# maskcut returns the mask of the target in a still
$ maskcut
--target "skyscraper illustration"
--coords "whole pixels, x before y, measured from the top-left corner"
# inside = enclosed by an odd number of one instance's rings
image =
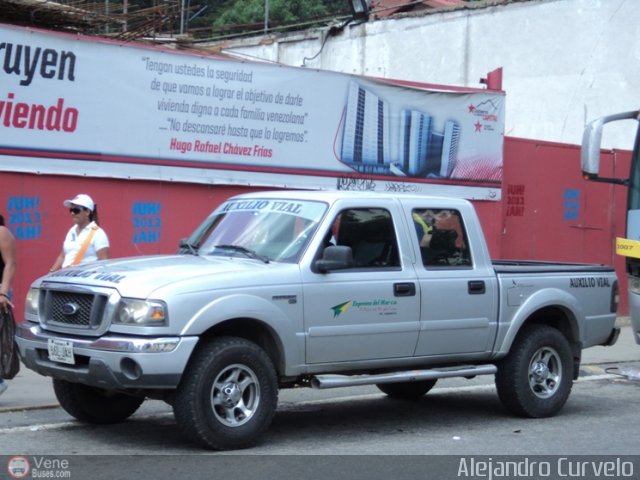
[[[449,178],[456,164],[460,130],[459,124],[452,120],[445,121],[443,132],[435,132],[434,127],[434,118],[428,113],[413,109],[400,110],[399,127],[396,121],[399,151],[392,155],[390,149],[391,123],[389,113],[389,103],[351,80],[349,87],[341,149],[341,160],[359,172],[388,175],[398,175],[414,177]]]
[[[359,171],[365,173],[388,173],[389,169],[389,104],[376,95],[352,81],[349,85],[349,89],[343,134],[341,157],[343,161]]]
[[[430,135],[432,118],[425,113],[414,110],[403,110],[401,113],[401,123],[400,130],[403,141],[401,147],[401,168],[408,176],[421,176],[428,168],[427,162],[428,160],[427,150],[430,143]]]
[[[456,163],[460,133],[460,126],[455,122],[450,120],[445,123],[444,133],[440,134],[435,132],[431,135],[436,136],[442,135],[440,159],[440,169],[439,173],[441,177],[447,178],[451,176]]]

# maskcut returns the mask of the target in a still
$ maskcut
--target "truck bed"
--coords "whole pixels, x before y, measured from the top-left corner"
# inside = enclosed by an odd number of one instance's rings
[[[569,273],[573,272],[577,273],[592,272],[610,272],[614,271],[614,267],[607,265],[599,264],[562,262],[521,260],[492,260],[494,270],[498,273],[556,273]]]

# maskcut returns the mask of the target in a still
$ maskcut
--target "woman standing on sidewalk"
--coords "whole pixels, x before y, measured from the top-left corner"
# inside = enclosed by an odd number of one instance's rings
[[[12,284],[16,270],[16,259],[15,238],[8,228],[4,224],[4,217],[0,214],[0,276],[1,280],[0,287],[0,308],[3,312],[7,312],[9,308],[14,308],[11,301],[12,293]],[[0,377],[0,395],[6,391],[7,387],[7,383]]]
[[[109,251],[109,240],[104,230],[98,226],[97,206],[89,195],[79,194],[74,198],[63,202],[69,209],[74,224],[68,232],[63,243],[63,249],[51,267],[50,273],[60,269],[99,260],[107,259]]]

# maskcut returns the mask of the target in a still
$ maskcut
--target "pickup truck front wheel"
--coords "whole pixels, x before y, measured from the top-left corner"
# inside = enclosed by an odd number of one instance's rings
[[[54,379],[53,384],[54,392],[58,401],[65,411],[80,421],[95,424],[111,424],[124,421],[134,413],[143,402],[145,398],[132,396],[82,384],[68,382],[64,380]]]
[[[571,348],[568,341],[557,329],[544,325],[530,325],[524,327],[515,340],[507,357],[499,364],[496,379],[497,392],[501,401],[506,408],[517,415],[524,417],[538,418],[552,416],[560,410],[568,399],[573,383],[573,365]]]
[[[220,450],[244,448],[254,444],[270,425],[277,406],[278,389],[276,372],[272,362],[268,356],[259,346],[242,338],[230,337],[220,337],[200,347],[195,353],[179,385],[174,404],[174,415],[179,426],[187,438],[205,447]]]

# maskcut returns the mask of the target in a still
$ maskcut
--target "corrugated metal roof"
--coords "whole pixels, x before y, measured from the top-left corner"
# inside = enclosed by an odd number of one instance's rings
[[[122,5],[110,4],[106,13],[106,3],[96,3],[83,0],[68,0],[64,2],[59,2],[48,0],[0,0],[0,22],[17,25],[30,26],[62,31],[68,31],[93,35],[108,35],[126,39],[132,39],[159,32],[165,24],[174,24],[175,19],[179,17],[179,6],[175,1],[168,4],[164,2],[158,6],[147,8],[141,8],[129,7],[128,11],[124,13]]]
[[[370,0],[370,14],[375,18],[385,18],[394,15],[405,13],[425,13],[452,9],[477,8],[497,4],[508,3],[510,0]]]

